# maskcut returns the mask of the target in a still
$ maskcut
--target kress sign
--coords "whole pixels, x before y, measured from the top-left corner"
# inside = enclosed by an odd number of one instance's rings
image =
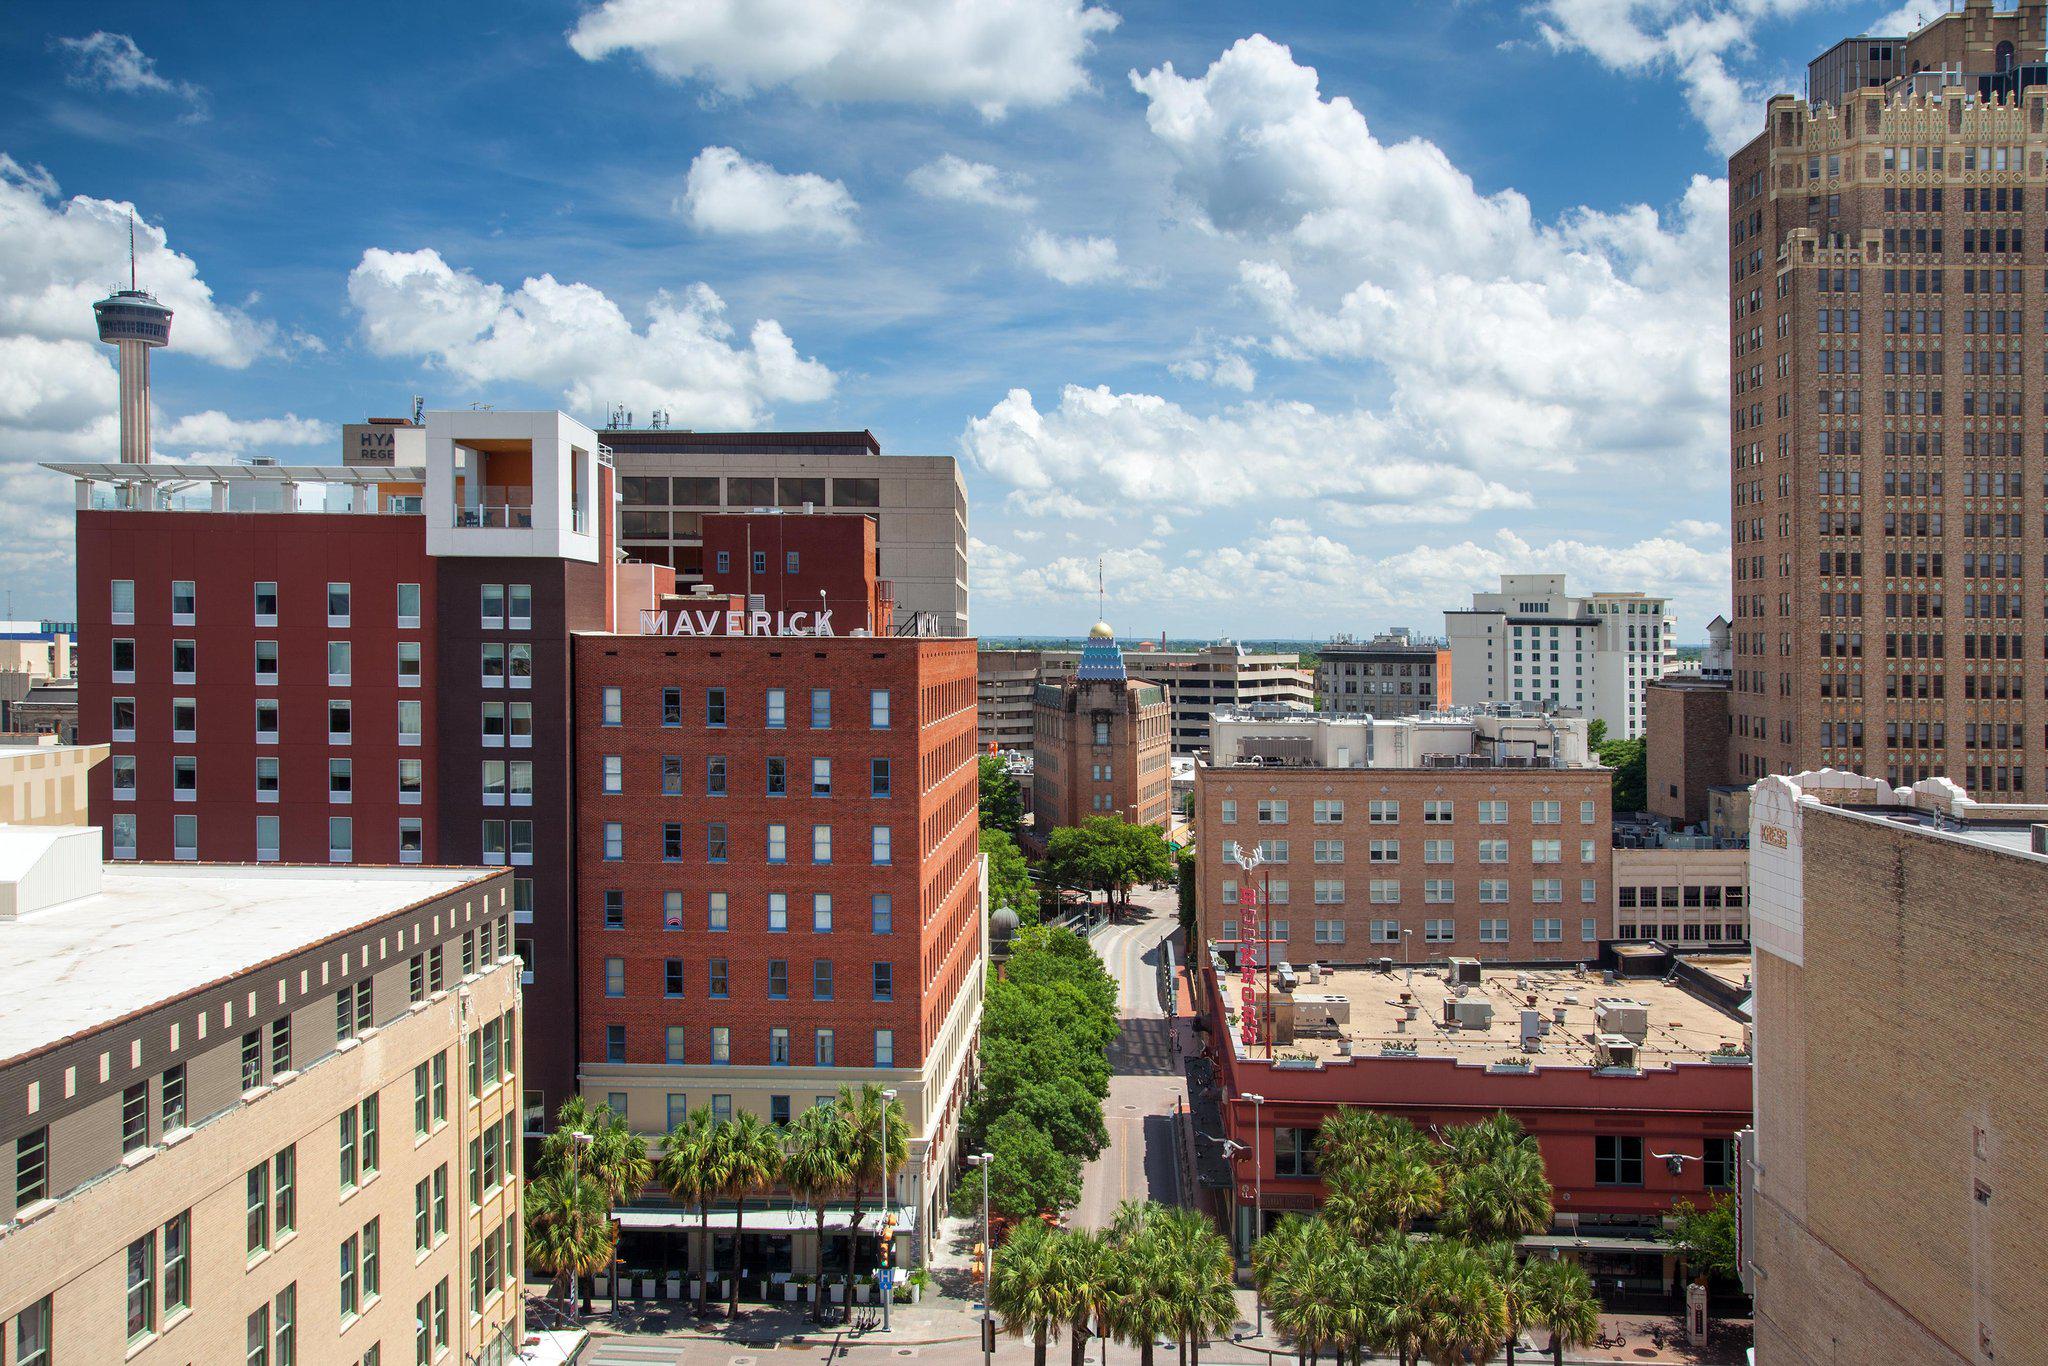
[[[678,636],[833,636],[832,610],[777,612],[711,608],[695,609],[686,607],[673,610],[643,609],[639,612],[640,634],[645,635]]]

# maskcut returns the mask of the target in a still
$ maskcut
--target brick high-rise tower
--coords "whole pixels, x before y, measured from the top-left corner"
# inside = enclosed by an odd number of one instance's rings
[[[1809,64],[1807,98],[1773,97],[1762,133],[1730,159],[1732,553],[1735,603],[1730,780],[1832,765],[1903,783],[1944,773],[1979,795],[2048,790],[2048,670],[2041,602],[2048,529],[2029,497],[2048,494],[2044,332],[2048,332],[2048,71],[2042,0],[1996,11],[1991,0],[1970,0],[1909,36],[1847,38]]]

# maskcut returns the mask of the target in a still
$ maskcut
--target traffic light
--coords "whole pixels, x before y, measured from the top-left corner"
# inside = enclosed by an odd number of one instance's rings
[[[986,1272],[985,1255],[985,1245],[978,1242],[973,1245],[970,1263],[971,1276],[974,1283],[980,1284]]]

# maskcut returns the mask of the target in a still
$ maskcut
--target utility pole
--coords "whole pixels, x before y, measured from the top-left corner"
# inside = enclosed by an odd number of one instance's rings
[[[981,1173],[982,1242],[975,1247],[972,1268],[975,1275],[980,1278],[982,1293],[981,1343],[985,1366],[991,1366],[995,1343],[995,1333],[991,1303],[993,1276],[994,1247],[989,1212],[989,1168],[992,1163],[992,1153],[982,1152],[967,1157],[969,1165],[979,1168]]]

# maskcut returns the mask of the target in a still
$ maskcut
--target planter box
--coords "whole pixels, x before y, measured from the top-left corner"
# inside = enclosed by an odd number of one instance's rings
[[[829,1286],[829,1303],[836,1305],[845,1303],[845,1284],[836,1282]]]
[[[657,1279],[652,1276],[644,1276],[639,1279],[640,1293],[640,1298],[650,1300],[656,1298],[657,1292]]]
[[[873,1295],[874,1287],[868,1284],[863,1283],[856,1286],[856,1302],[860,1304],[870,1303]]]
[[[594,1277],[594,1296],[601,1298],[610,1298],[610,1278],[604,1274],[599,1274]]]
[[[667,1277],[665,1289],[665,1298],[673,1300],[682,1298],[682,1278],[680,1273],[672,1273]]]
[[[787,1303],[800,1303],[806,1298],[802,1292],[807,1288],[792,1282],[783,1284],[784,1298]]]

